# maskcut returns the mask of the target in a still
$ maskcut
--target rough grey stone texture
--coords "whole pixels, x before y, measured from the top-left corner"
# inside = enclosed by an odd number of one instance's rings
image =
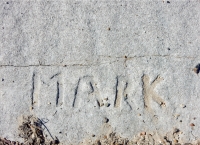
[[[29,1],[25,0],[15,1],[3,1],[0,4],[0,78],[0,136],[15,140],[21,140],[18,136],[18,128],[21,116],[28,115],[34,115],[44,121],[49,131],[43,129],[48,138],[57,136],[61,142],[77,144],[86,139],[96,138],[103,134],[102,127],[105,123],[110,125],[113,131],[125,138],[131,139],[140,132],[152,133],[156,141],[163,142],[163,137],[173,133],[174,129],[178,128],[181,132],[175,138],[180,142],[193,142],[200,139],[200,115],[199,111],[200,97],[200,84],[198,70],[194,71],[195,66],[200,63],[200,0],[168,1],[159,0],[155,1],[88,1]],[[195,123],[194,127],[189,125]]]

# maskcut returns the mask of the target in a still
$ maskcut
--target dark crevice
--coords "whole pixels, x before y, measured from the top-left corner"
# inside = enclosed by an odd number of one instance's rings
[[[54,75],[49,79],[52,79],[60,74],[61,73],[58,73]]]
[[[118,87],[119,79],[117,75],[116,80],[116,84],[115,93],[115,97],[114,106],[116,107],[117,100],[118,94]]]
[[[76,96],[77,98],[78,89],[80,82],[81,79],[79,78],[77,85],[75,89],[74,98],[72,107],[73,106],[74,107],[75,106]]]
[[[58,106],[59,98],[60,93],[59,90],[60,92],[59,87],[59,82],[57,80],[57,89],[56,102],[56,106]]]
[[[35,73],[33,73],[32,78],[32,85],[31,98],[31,103],[32,107],[34,103],[34,96],[35,84],[34,86],[35,82]]]

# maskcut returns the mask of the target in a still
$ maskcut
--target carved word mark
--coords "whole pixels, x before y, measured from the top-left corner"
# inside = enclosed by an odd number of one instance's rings
[[[130,97],[128,93],[130,89],[128,81],[124,76],[117,76],[116,78],[115,91],[115,95],[114,100],[109,101],[109,103],[104,97],[104,100],[102,99],[98,88],[97,85],[93,79],[95,79],[91,76],[83,76],[85,77],[80,77],[77,81],[77,83],[74,89],[74,94],[72,102],[72,107],[78,108],[82,106],[89,105],[88,102],[92,102],[90,104],[96,103],[94,104],[98,108],[105,105],[105,106],[109,106],[108,104],[112,103],[113,101],[113,106],[116,108],[120,108],[124,109],[127,108],[128,110],[132,110],[132,108],[129,102]],[[142,94],[143,92],[144,102],[144,108],[148,111],[152,111],[151,103],[151,99],[157,103],[161,106],[164,106],[165,104],[162,98],[154,91],[155,87],[164,79],[159,76],[154,80],[150,84],[150,79],[148,75],[143,75],[142,78],[143,86]],[[65,96],[64,94],[63,77],[64,76],[59,73],[57,73],[50,78],[50,80],[54,80],[56,83],[56,94],[54,102],[56,107],[60,106],[64,101]],[[35,75],[37,74],[33,73],[32,78],[32,82],[31,103],[32,108],[37,103],[39,107],[39,105],[41,98],[40,94],[41,84],[40,75]]]

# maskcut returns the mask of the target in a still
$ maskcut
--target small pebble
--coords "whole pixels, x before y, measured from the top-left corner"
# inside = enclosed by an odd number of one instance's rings
[[[173,133],[178,133],[180,130],[176,128],[175,128]]]
[[[104,103],[102,103],[101,102],[100,107],[104,106]]]
[[[53,144],[59,144],[60,143],[59,140],[55,140],[54,139]]]
[[[109,120],[106,116],[103,121],[104,123],[108,123],[109,121]]]
[[[181,116],[179,114],[177,114],[173,116],[177,119]]]
[[[97,140],[96,143],[97,145],[101,145],[101,144],[100,140]]]
[[[140,135],[142,136],[146,135],[146,132],[141,132]]]
[[[183,104],[179,105],[183,108],[186,108],[186,105]]]
[[[192,126],[192,127],[196,125],[193,123],[191,123],[190,126]]]
[[[166,107],[166,105],[163,101],[162,103],[161,101],[160,106],[162,106]]]
[[[200,64],[196,65],[196,66],[193,70],[197,75],[200,71]]]
[[[105,103],[105,107],[109,107],[111,105],[109,103]]]
[[[198,68],[194,68],[193,71],[198,74],[199,73]]]
[[[174,142],[175,143],[177,144],[178,142],[179,141],[175,139]]]

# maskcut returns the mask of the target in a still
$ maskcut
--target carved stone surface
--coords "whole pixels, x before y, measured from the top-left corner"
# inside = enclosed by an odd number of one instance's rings
[[[104,134],[115,132],[123,138],[136,139],[138,134],[151,136],[156,144],[170,142],[176,143],[196,142],[200,137],[200,115],[199,111],[200,97],[200,83],[198,74],[200,70],[200,1],[196,0],[172,1],[110,1],[29,1],[0,1],[0,78],[0,136],[13,140],[19,140],[18,129],[22,116],[34,115],[44,122],[44,134],[49,139],[57,137],[61,143],[76,144],[89,140],[94,141]]]

